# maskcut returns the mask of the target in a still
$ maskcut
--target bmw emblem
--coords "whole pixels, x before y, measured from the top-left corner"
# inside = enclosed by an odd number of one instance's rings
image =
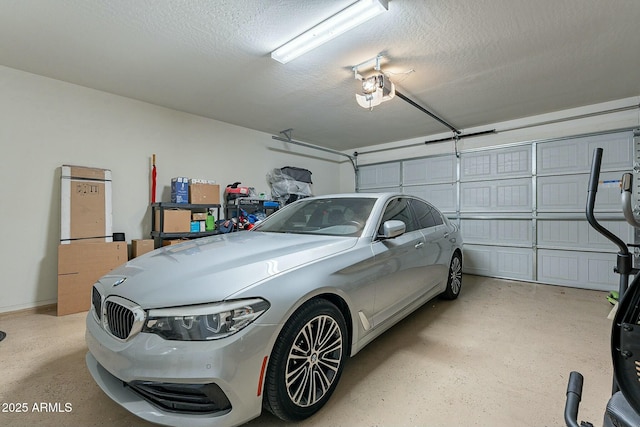
[[[126,281],[126,277],[124,277],[119,279],[111,286],[116,287],[120,285]]]

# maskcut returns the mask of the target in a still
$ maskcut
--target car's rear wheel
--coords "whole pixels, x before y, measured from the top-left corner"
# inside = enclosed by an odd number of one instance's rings
[[[448,299],[452,300],[457,298],[460,292],[462,284],[462,258],[459,252],[455,251],[453,255],[450,264],[448,275],[447,286],[445,290],[441,295],[444,299]]]
[[[344,317],[336,306],[324,299],[315,299],[305,304],[288,320],[276,342],[271,357],[266,376],[264,404],[266,408],[281,419],[289,421],[301,420],[312,415],[322,408],[335,389],[342,372],[347,353],[346,345],[348,341]]]

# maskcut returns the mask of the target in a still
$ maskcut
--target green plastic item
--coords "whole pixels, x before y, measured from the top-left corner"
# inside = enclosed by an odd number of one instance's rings
[[[215,217],[210,212],[207,216],[205,223],[205,230],[208,231],[213,231],[215,228]]]

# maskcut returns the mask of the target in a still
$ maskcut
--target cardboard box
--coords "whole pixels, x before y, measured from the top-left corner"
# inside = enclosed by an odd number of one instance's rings
[[[184,177],[177,177],[171,179],[171,203],[188,203],[189,191],[189,182],[188,178]]]
[[[132,249],[132,257],[134,258],[140,256],[144,254],[152,251],[155,249],[154,240],[152,239],[133,239],[131,243]]]
[[[97,243],[60,244],[58,250],[58,293],[57,312],[58,316],[90,310],[91,298],[91,288],[98,279],[120,265],[127,262],[128,254],[126,242],[104,242]]]
[[[218,184],[214,184],[202,182],[204,180],[191,180],[189,187],[189,200],[191,204],[220,204],[220,187]]]
[[[207,212],[192,212],[192,221],[206,221],[208,214]]]
[[[163,209],[164,217],[164,226],[162,230],[160,230],[160,216],[161,210],[156,208],[155,213],[155,231],[161,231],[167,233],[186,233],[190,232],[191,218],[191,211],[183,209]]]
[[[61,170],[61,243],[66,244],[82,242],[112,242],[112,195],[111,170],[78,166],[62,165]]]

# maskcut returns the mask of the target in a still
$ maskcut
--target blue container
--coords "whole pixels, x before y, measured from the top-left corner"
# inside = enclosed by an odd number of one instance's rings
[[[177,177],[171,179],[171,203],[188,203],[188,198],[189,190],[188,178],[184,177]]]

